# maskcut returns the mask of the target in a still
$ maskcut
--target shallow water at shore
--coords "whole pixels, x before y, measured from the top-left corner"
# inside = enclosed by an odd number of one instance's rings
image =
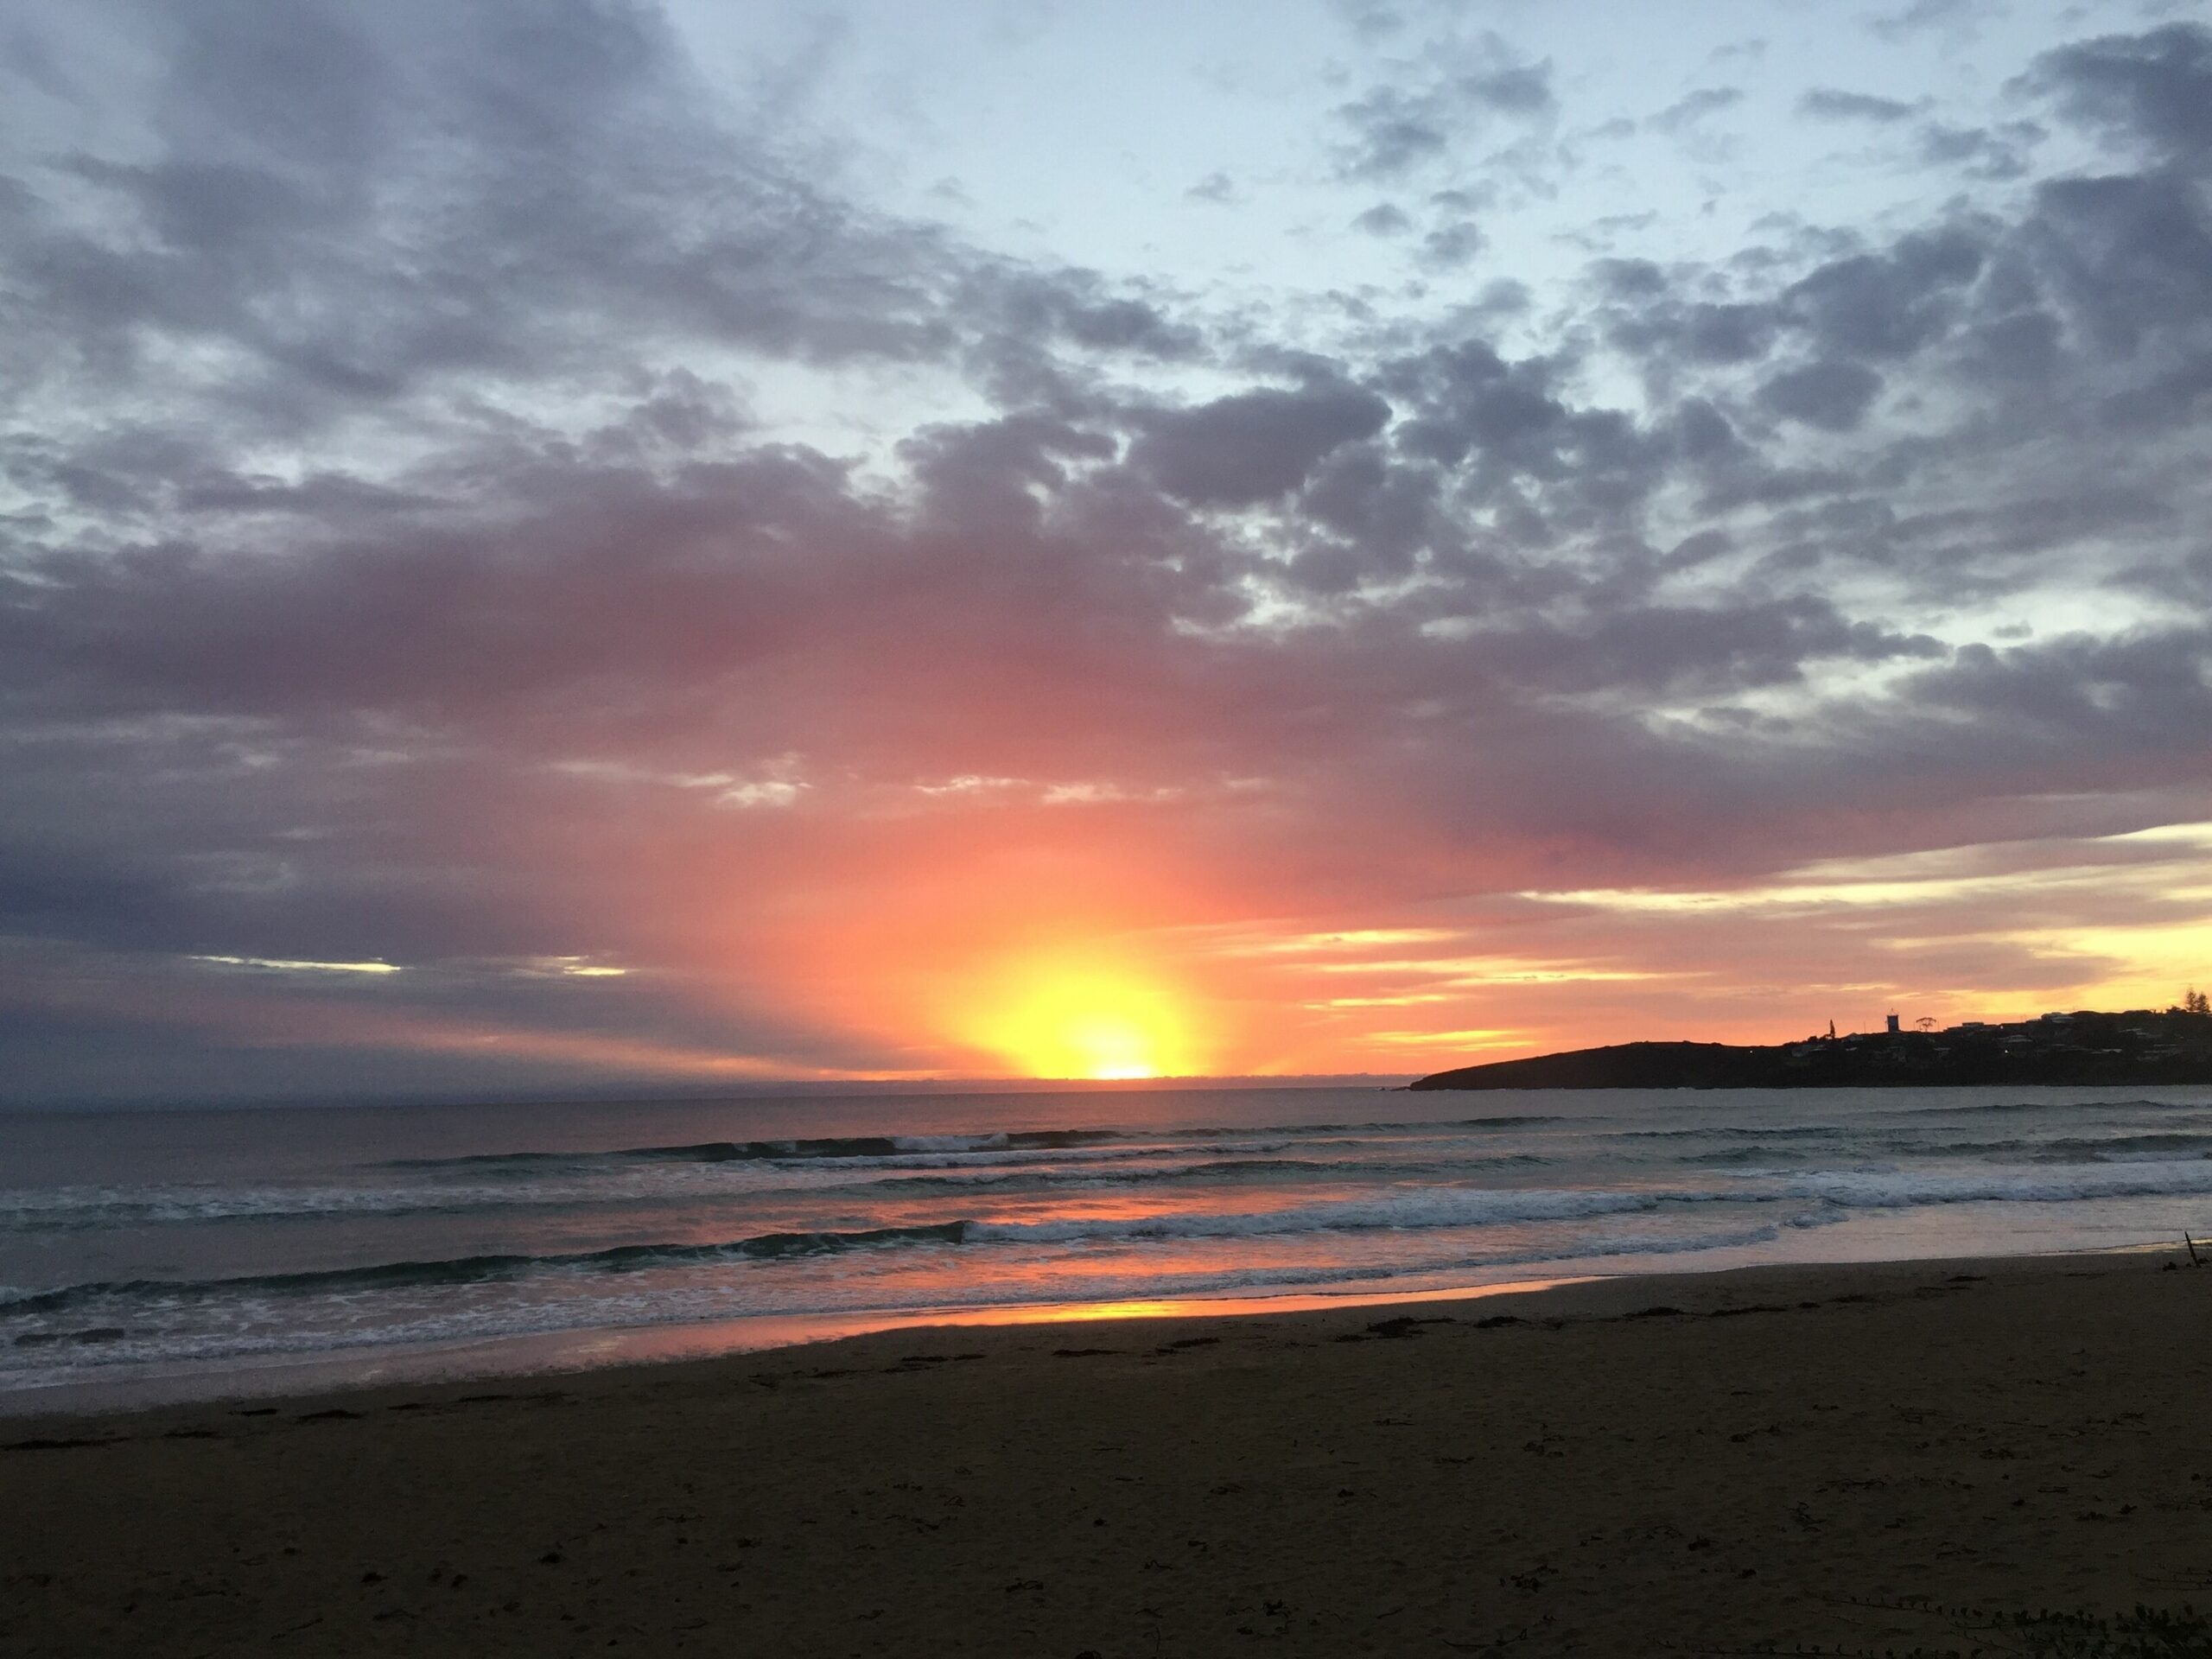
[[[564,1363],[613,1332],[625,1352],[743,1346],[969,1313],[1310,1294],[1385,1297],[1544,1278],[1751,1264],[2090,1250],[2212,1229],[2212,1089],[1400,1093],[1368,1089],[1281,1088],[760,1098],[686,1104],[16,1115],[0,1118],[0,1395],[190,1373],[207,1382],[275,1367],[376,1368],[398,1355],[487,1354]]]

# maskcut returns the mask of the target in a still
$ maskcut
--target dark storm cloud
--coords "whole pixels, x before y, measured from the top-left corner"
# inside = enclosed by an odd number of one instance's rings
[[[703,962],[771,962],[823,905],[872,906],[871,859],[920,887],[1091,812],[1253,914],[1310,889],[1356,906],[1538,884],[1570,857],[1617,881],[1742,880],[1791,861],[2035,832],[2069,796],[2182,790],[2206,767],[2207,638],[2179,622],[1952,645],[1974,601],[2068,617],[2082,596],[2201,607],[2212,594],[2202,458],[2212,436],[2212,222],[2199,166],[2202,30],[2101,38],[2037,59],[2016,93],[2035,114],[2118,139],[2133,160],[1885,228],[1787,226],[1714,264],[1605,258],[1562,296],[1465,280],[1459,308],[1320,348],[1264,308],[1206,312],[1172,285],[988,256],[941,229],[869,211],[706,98],[657,15],[641,6],[156,7],[124,15],[165,67],[151,105],[70,126],[108,135],[8,157],[1,208],[0,768],[1,1065],[27,998],[75,974],[138,988],[187,1027],[225,988],[177,964],[195,956],[402,963],[378,1016],[583,1023],[860,1065],[880,1062],[773,1001],[770,973],[707,1013],[668,988]],[[1381,179],[1553,116],[1551,74],[1491,41],[1376,84],[1344,110],[1346,172]],[[873,415],[868,372],[916,377],[903,428],[864,457],[773,425],[756,372],[825,372],[833,415]],[[1370,206],[1355,224],[1439,270],[1478,257],[1473,186]],[[516,964],[582,950],[651,968],[587,1016]],[[61,13],[37,34],[49,96],[85,99]],[[1070,785],[1043,829],[980,804]],[[48,1012],[109,1041],[112,1008]],[[1807,102],[1807,114],[1894,123],[1886,111]],[[117,1041],[149,1076],[175,1043]],[[1732,102],[1716,88],[1679,108],[1680,127]],[[2026,167],[2028,139],[1997,125],[1979,132]]]

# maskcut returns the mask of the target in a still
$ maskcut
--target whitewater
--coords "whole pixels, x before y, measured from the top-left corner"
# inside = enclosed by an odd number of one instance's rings
[[[507,1367],[766,1345],[798,1337],[966,1315],[1309,1294],[1389,1297],[1557,1277],[1781,1262],[1990,1255],[2120,1248],[2212,1232],[2212,1089],[1432,1092],[1287,1087],[791,1096],[671,1103],[0,1114],[0,1408],[94,1385],[188,1379],[204,1393],[319,1363],[327,1377]]]

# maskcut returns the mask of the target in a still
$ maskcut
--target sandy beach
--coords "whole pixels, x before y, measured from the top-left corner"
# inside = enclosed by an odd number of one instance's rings
[[[1605,1281],[1472,1301],[1216,1320],[1153,1320],[893,1332],[797,1350],[486,1385],[457,1384],[4,1424],[0,1508],[10,1518],[0,1646],[10,1654],[469,1653],[1160,1655],[1736,1651],[1763,1643],[1965,1649],[1974,1615],[2212,1601],[2212,1272],[2139,1255],[1809,1268]]]

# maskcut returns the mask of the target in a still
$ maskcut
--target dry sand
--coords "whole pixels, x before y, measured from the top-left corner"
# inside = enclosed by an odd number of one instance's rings
[[[493,1385],[439,1387],[0,1425],[0,1652],[15,1655],[298,1653],[1160,1656],[1734,1651],[1766,1643],[1964,1649],[1981,1639],[1912,1599],[1980,1610],[2212,1606],[2212,1273],[2142,1255],[1789,1270],[1594,1283],[1526,1297],[1408,1307],[1409,1326],[1376,1308],[1263,1318],[905,1332],[775,1353]]]

